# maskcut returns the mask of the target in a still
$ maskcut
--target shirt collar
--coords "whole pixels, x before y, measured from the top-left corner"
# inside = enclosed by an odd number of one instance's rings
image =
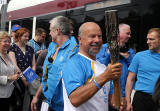
[[[60,48],[61,49],[63,49],[71,43],[76,41],[74,37],[75,36],[70,36],[64,43]]]
[[[69,37],[60,48],[63,49],[70,44],[70,37]]]
[[[84,57],[92,62],[94,62],[96,61],[92,59],[79,52],[78,53],[78,54]]]

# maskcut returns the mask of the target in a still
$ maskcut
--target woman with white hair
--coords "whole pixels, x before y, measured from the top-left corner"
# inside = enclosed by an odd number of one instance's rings
[[[16,73],[16,68],[13,64],[10,58],[7,53],[8,48],[9,49],[11,41],[11,39],[7,32],[3,31],[0,31],[0,103],[1,109],[3,109],[5,111],[9,111],[9,107],[11,103],[12,100],[11,99],[13,95],[12,95],[14,88],[13,84],[12,83],[11,85],[12,81],[17,80],[20,76],[20,74],[18,73]]]

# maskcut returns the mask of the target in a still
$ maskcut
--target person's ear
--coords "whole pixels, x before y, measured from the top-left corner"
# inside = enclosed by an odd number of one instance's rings
[[[58,28],[56,29],[57,35],[60,35],[62,33],[60,29]]]
[[[79,36],[77,36],[80,46],[81,44],[81,39],[83,39]]]

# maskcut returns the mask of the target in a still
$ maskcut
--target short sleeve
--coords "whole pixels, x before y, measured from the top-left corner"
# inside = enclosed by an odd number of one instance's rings
[[[136,74],[137,74],[138,70],[139,62],[139,54],[136,54],[133,58],[133,59],[128,69],[130,71],[128,72],[132,72]]]
[[[85,80],[84,77],[84,71],[83,71],[84,69],[80,63],[76,62],[76,63],[73,61],[68,61],[65,66],[63,70],[62,71],[62,76],[64,81],[65,87],[67,91],[67,95],[69,96],[73,91],[79,87],[84,85],[85,82],[83,81]]]
[[[16,51],[15,44],[14,44],[10,45],[10,46],[8,50],[9,53],[11,50],[11,52],[15,52]]]

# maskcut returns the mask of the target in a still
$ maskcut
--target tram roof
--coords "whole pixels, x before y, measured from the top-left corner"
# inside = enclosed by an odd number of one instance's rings
[[[11,0],[8,5],[7,12],[7,20],[10,21],[8,20],[13,20],[25,18],[36,16],[43,15],[50,13],[61,11],[74,8],[81,7],[87,4],[99,1],[102,1],[100,0]]]

